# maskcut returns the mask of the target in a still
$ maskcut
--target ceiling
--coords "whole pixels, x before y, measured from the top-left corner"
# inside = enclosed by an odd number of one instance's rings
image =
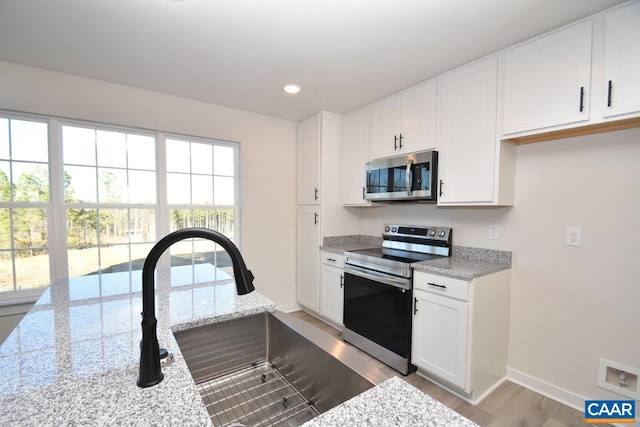
[[[344,113],[476,59],[621,2],[615,0],[183,0],[0,0],[0,60],[79,75],[288,119],[297,120],[321,110]],[[285,84],[294,82],[302,86],[302,91],[293,97],[282,90]]]

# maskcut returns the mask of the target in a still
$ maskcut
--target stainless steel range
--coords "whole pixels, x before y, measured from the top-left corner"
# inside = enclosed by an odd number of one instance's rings
[[[345,267],[344,318],[343,339],[361,349],[405,375],[416,370],[410,362],[412,310],[412,263],[451,255],[452,229],[445,227],[413,226],[389,224],[384,226],[382,247],[345,252]]]

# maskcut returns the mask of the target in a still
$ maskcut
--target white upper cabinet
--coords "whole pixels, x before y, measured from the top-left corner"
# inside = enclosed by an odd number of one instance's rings
[[[370,111],[370,127],[371,159],[389,157],[394,155],[431,149],[435,148],[436,112],[436,81],[430,81],[405,91],[399,94],[372,105]]]
[[[604,83],[605,91],[603,117],[616,116],[640,111],[640,3],[636,2],[607,14],[605,18],[605,32]]]
[[[526,43],[506,52],[505,59],[503,121],[503,134],[506,135],[589,120],[589,105],[591,66],[591,42],[592,24],[590,20]]]
[[[297,200],[298,204],[319,204],[321,153],[321,126],[322,115],[318,114],[302,122],[298,123],[297,130],[297,167],[298,177]]]
[[[499,200],[502,190],[497,185],[503,172],[513,171],[515,152],[505,145],[503,154],[502,146],[496,135],[497,101],[497,57],[492,57],[443,76],[439,81],[438,102],[439,197],[438,205],[483,205],[512,204],[512,190],[510,199]],[[513,175],[509,178],[503,178],[505,185],[512,186]],[[511,156],[507,163],[507,153]]]
[[[342,183],[342,204],[350,206],[369,205],[369,202],[364,199],[366,180],[365,168],[366,164],[369,160],[369,108],[365,108],[346,115],[342,119],[342,146],[341,161],[342,173],[341,177]]]

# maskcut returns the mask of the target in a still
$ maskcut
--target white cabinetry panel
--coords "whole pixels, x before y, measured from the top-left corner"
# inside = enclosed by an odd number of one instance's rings
[[[591,41],[592,25],[591,21],[587,21],[522,45],[506,52],[505,61],[503,131],[504,135],[589,120],[589,103],[591,68]]]
[[[605,20],[606,29],[605,34],[605,85],[606,95],[603,116],[608,117],[640,111],[640,3],[636,2],[607,14]]]
[[[303,122],[298,123],[297,130],[297,167],[298,185],[297,200],[298,204],[319,204],[321,152],[321,123],[322,117],[319,113]]]
[[[494,186],[497,174],[496,148],[499,144],[496,135],[497,95],[497,59],[493,57],[446,75],[439,80],[438,110],[439,173],[440,183],[438,204],[482,203],[491,204],[495,202]]]
[[[347,205],[355,206],[362,205],[369,205],[369,202],[365,200],[364,196],[366,183],[366,177],[365,170],[366,164],[369,160],[369,107],[344,116],[342,122],[342,150],[341,159],[342,175],[341,179],[342,185],[342,204]]]
[[[318,210],[318,206],[300,206],[297,212],[297,299],[298,303],[306,307],[315,311],[319,311],[319,261],[320,231]]]
[[[414,290],[415,313],[413,326],[414,330],[412,348],[412,363],[438,376],[463,389],[467,390],[467,348],[468,326],[468,303],[454,299],[419,290]]]

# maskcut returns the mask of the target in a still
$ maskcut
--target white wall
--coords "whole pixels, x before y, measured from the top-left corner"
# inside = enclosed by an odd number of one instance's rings
[[[295,165],[295,142],[296,128],[294,122],[173,96],[133,88],[101,81],[24,66],[0,61],[0,109],[4,109],[94,121],[239,142],[241,155],[241,249],[247,265],[254,272],[256,289],[279,305],[295,304],[295,167],[285,165]]]
[[[377,235],[376,220],[414,224],[451,226],[454,230],[453,243],[459,245],[512,250],[513,256],[509,369],[530,384],[541,386],[549,382],[551,391],[575,405],[583,405],[583,398],[621,398],[596,386],[599,357],[640,368],[640,129],[630,130],[527,145],[517,147],[516,197],[515,206],[508,208],[438,208],[432,205],[397,206],[362,210],[362,233]],[[564,245],[565,226],[582,226],[582,247],[569,247]],[[488,240],[489,224],[500,224],[500,240]]]

